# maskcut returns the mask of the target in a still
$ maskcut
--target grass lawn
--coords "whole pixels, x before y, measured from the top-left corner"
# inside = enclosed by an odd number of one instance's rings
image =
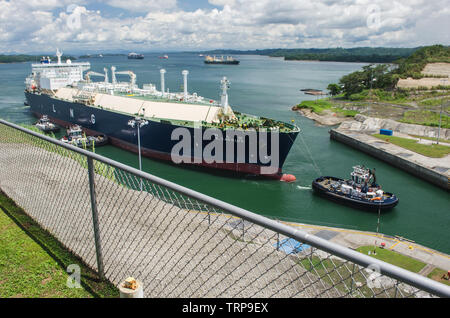
[[[295,107],[298,109],[302,109],[306,108],[319,115],[321,115],[324,110],[329,110],[340,114],[344,116],[345,117],[354,117],[358,112],[354,110],[348,110],[337,107],[331,102],[328,100],[322,99],[318,99],[320,100],[312,101],[303,101]]]
[[[422,125],[435,127],[439,127],[440,113],[426,110],[409,110],[404,113],[403,118],[398,121],[406,123]],[[443,113],[441,120],[441,128],[450,128],[450,117]]]
[[[355,250],[367,255],[370,250],[371,252],[370,256],[375,258],[397,266],[408,270],[417,273],[427,264],[412,258],[388,249],[384,249],[376,246],[376,255],[372,254],[375,248],[374,246],[361,246]]]
[[[450,280],[443,279],[442,276],[448,272],[439,268],[435,268],[427,277],[431,279],[435,280],[439,282],[450,286]]]
[[[437,98],[433,99],[428,99],[420,101],[419,102],[418,104],[421,106],[441,106],[443,103],[445,108],[448,108],[444,105],[446,104],[450,101],[449,100],[448,98]]]
[[[118,297],[118,290],[112,284],[100,280],[95,272],[87,267],[81,260],[68,251],[52,236],[44,230],[9,199],[5,194],[0,191],[0,298],[6,298],[11,297],[50,298],[109,297]],[[79,264],[81,271],[81,288],[68,288],[66,284],[69,275],[65,269],[71,264]]]
[[[330,109],[334,106],[333,105],[332,103],[326,100],[320,99],[321,100],[311,101],[303,101],[295,107],[298,109],[306,108],[317,114],[321,114],[325,109]]]
[[[433,137],[427,137],[416,135],[409,135],[416,138],[429,140],[436,141],[437,141],[437,138]],[[448,139],[442,138],[441,136],[440,141],[443,142],[449,142],[450,140]]]
[[[373,136],[401,147],[410,150],[428,157],[436,158],[440,158],[444,157],[450,153],[450,147],[444,145],[438,144],[429,145],[419,144],[417,140],[399,137],[393,136],[389,136],[378,134],[373,134]]]

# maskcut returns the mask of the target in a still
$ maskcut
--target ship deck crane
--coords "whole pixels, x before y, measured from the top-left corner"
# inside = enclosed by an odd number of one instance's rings
[[[90,82],[90,77],[93,76],[99,76],[104,77],[104,82],[107,83],[108,83],[108,75],[107,70],[108,69],[104,68],[105,73],[104,74],[92,71],[88,71],[85,75],[85,80],[88,82]]]
[[[114,75],[118,74],[129,75],[130,77],[130,88],[133,88],[135,86],[136,82],[136,76],[134,72],[130,71],[120,71],[116,72],[114,68]],[[115,75],[113,78],[115,79]]]

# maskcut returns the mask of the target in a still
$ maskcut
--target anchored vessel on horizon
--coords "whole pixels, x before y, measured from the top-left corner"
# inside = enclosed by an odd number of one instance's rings
[[[218,57],[214,56],[212,57],[208,55],[205,58],[204,63],[207,64],[227,64],[236,65],[240,63],[240,61],[235,59],[234,58],[230,56],[224,57],[225,56]]]
[[[139,54],[134,52],[128,54],[128,59],[144,59],[144,55],[143,54]]]
[[[136,83],[136,75],[131,71],[117,71],[113,65],[110,70],[111,82],[109,78],[109,70],[104,67],[104,73],[90,72],[90,62],[81,62],[61,61],[61,53],[57,50],[57,62],[51,63],[32,64],[32,74],[26,78],[25,96],[32,113],[39,118],[44,115],[56,123],[67,127],[74,124],[80,125],[90,135],[106,135],[112,144],[133,152],[138,152],[138,144],[136,127],[130,125],[129,121],[139,118],[149,123],[140,128],[141,155],[173,162],[229,170],[245,174],[262,175],[283,180],[282,167],[291,148],[300,130],[296,125],[267,118],[240,113],[232,110],[228,102],[229,81],[224,77],[221,81],[222,96],[220,102],[199,96],[195,93],[188,93],[187,82],[188,71],[183,69],[184,92],[170,92],[165,88],[164,69],[160,70],[161,81],[159,90],[152,84],[144,84],[140,89]],[[188,147],[177,148],[182,138],[180,131],[189,133],[189,140],[183,140]],[[130,82],[119,82],[115,76],[120,74],[129,76]],[[101,76],[104,80],[96,83],[91,80],[91,76]],[[277,156],[277,161],[271,161],[275,151]]]

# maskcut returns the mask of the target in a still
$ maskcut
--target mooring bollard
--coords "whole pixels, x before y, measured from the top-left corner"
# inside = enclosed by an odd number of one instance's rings
[[[132,277],[129,277],[124,281],[120,283],[119,288],[120,294],[120,298],[142,298],[144,297],[143,292],[143,286],[141,282],[137,280]]]

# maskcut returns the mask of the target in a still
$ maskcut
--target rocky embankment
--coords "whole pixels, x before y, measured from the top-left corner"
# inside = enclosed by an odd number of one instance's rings
[[[401,123],[391,119],[373,118],[358,114],[353,119],[342,122],[338,129],[339,130],[348,130],[371,133],[379,132],[380,129],[388,129],[403,134],[425,137],[437,138],[439,129],[438,127],[433,127],[413,124]],[[441,128],[440,133],[440,139],[450,139],[450,129]]]

